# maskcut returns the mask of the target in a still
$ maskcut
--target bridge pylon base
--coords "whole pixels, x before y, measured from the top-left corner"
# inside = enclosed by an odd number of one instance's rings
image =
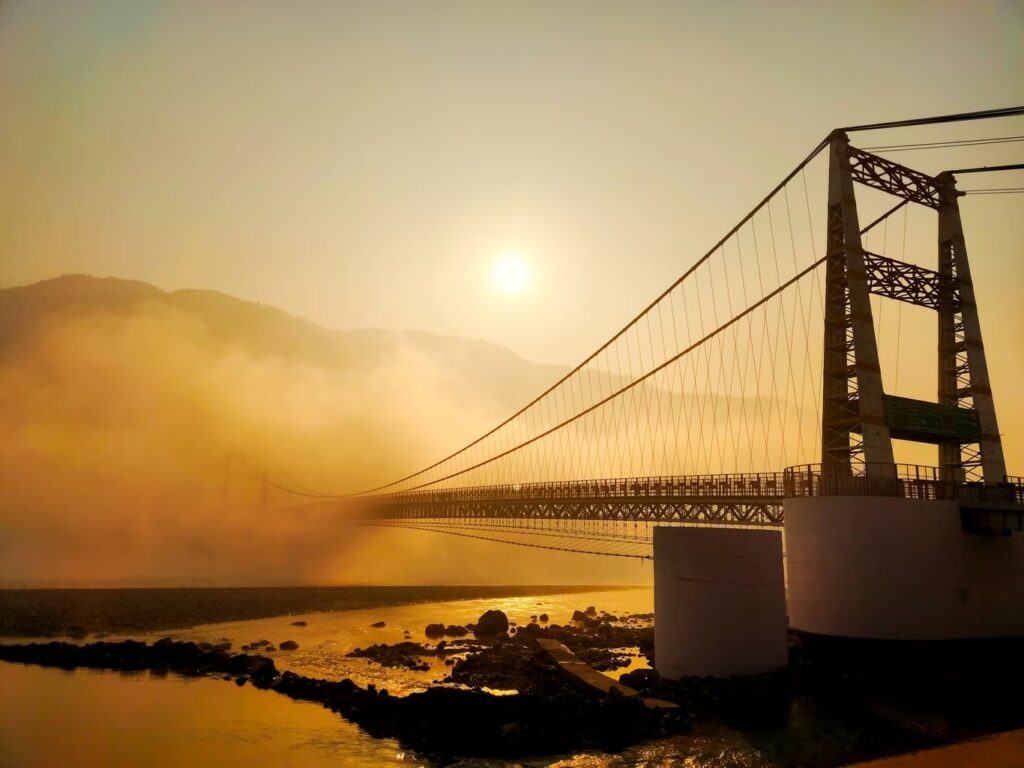
[[[778,531],[659,526],[654,529],[654,584],[656,669],[666,678],[746,675],[767,673],[783,667],[787,664],[787,642],[781,537]]]
[[[959,502],[872,496],[818,496],[786,499],[784,503],[788,614],[791,628],[813,634],[839,637],[893,640],[943,640],[1024,636],[1024,536],[982,536],[963,529]]]

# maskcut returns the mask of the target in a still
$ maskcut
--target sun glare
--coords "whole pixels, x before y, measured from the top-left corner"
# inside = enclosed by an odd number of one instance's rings
[[[512,295],[521,293],[528,285],[530,276],[528,264],[518,252],[508,252],[499,257],[494,263],[491,272],[492,283],[497,290],[503,293]]]

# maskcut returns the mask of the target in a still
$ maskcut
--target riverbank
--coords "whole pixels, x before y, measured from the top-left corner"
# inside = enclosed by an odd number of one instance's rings
[[[529,655],[532,692],[495,696],[476,687],[435,687],[400,698],[372,685],[362,688],[348,679],[332,681],[279,671],[271,658],[257,654],[235,654],[189,642],[166,639],[150,644],[134,641],[80,645],[62,642],[0,646],[0,660],[73,670],[83,668],[220,678],[239,687],[249,684],[298,700],[317,702],[353,722],[375,738],[392,738],[440,767],[464,757],[505,759],[589,749],[615,752],[637,742],[689,731],[693,719],[681,710],[648,709],[640,700],[621,696],[595,697],[573,687],[553,665],[541,663],[537,649],[499,634],[482,653],[501,653],[501,647],[514,647]]]
[[[1024,712],[1017,697],[1024,675],[1014,662],[1024,648],[1009,642],[931,647],[833,643],[793,635],[789,668],[775,676],[729,681],[664,681],[646,669],[653,659],[652,592],[648,589],[420,604],[203,625],[190,630],[109,638],[102,655],[117,656],[114,640],[182,643],[208,653],[227,642],[226,655],[267,656],[286,688],[337,691],[352,685],[364,692],[342,691],[351,702],[375,690],[377,698],[406,699],[415,693],[432,706],[423,721],[437,723],[420,744],[419,704],[371,703],[337,719],[336,754],[359,755],[359,765],[416,764],[444,761],[474,748],[472,728],[486,735],[499,718],[518,716],[515,702],[561,696],[567,681],[551,676],[556,666],[537,652],[533,638],[554,638],[611,676],[648,696],[677,702],[684,719],[695,718],[692,732],[639,725],[619,734],[619,720],[606,721],[602,731],[575,743],[548,741],[547,718],[533,724],[529,712],[546,712],[554,724],[575,723],[542,705],[500,725],[528,725],[533,735],[529,750],[507,758],[487,752],[480,765],[537,767],[576,762],[601,768],[685,764],[700,768],[824,768],[956,742],[1024,725]],[[241,688],[217,671],[197,678],[187,672],[108,671],[118,666],[79,667],[73,672],[2,662],[0,682],[35,681],[10,695],[7,716],[22,725],[9,727],[6,738],[29,768],[72,762],[93,743],[86,732],[56,760],[24,759],[44,749],[57,750],[50,737],[68,718],[95,723],[118,717],[116,743],[135,749],[132,764],[153,764],[154,717],[176,732],[177,764],[235,766],[258,763],[277,768],[330,758],[322,753],[323,733],[299,739],[302,725],[273,738],[293,744],[293,755],[268,762],[253,741],[265,738],[267,718],[257,722],[240,709],[215,737],[206,721],[170,711],[165,697],[183,696],[182,688],[196,691],[194,709],[209,713],[213,699],[222,707],[256,707],[288,723],[295,707],[317,710],[310,723],[335,710],[255,687],[250,676]],[[490,640],[461,632],[493,608],[502,610],[511,622],[506,638]],[[610,698],[574,690],[584,715]],[[401,734],[375,722],[375,716],[400,721]],[[222,759],[210,760],[208,742],[215,738]],[[493,709],[480,723],[473,719],[476,706]],[[510,727],[506,739],[520,738],[523,728]],[[449,708],[448,690],[463,691]],[[112,710],[113,699],[128,704]],[[79,701],[72,712],[64,702]]]
[[[198,625],[259,619],[308,613],[379,608],[425,603],[491,598],[495,599],[550,594],[570,594],[628,589],[633,587],[561,585],[508,585],[504,586],[395,586],[186,588],[44,589],[0,589],[0,637],[66,637],[81,639],[91,634],[131,634],[191,628]]]

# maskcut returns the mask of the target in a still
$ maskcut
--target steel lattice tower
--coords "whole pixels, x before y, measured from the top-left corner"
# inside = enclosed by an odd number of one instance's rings
[[[1003,482],[1006,472],[958,204],[959,195],[950,172],[933,177],[851,146],[844,131],[836,131],[829,138],[830,150],[824,336],[822,438],[822,470],[831,475],[865,474],[880,477],[894,476],[892,438],[938,444],[942,479]],[[930,308],[938,312],[938,395],[935,403],[899,397],[884,393],[870,301],[871,294]],[[864,251],[853,182],[892,194],[905,202],[930,207],[938,213],[938,272]]]

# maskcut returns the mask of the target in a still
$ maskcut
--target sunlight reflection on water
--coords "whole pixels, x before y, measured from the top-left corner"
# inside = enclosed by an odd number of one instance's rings
[[[341,717],[315,704],[296,702],[273,693],[218,680],[81,670],[73,672],[0,663],[0,765],[42,768],[59,765],[94,766],[134,765],[163,766],[339,766],[420,765],[424,762],[391,740],[375,740]],[[329,613],[318,613],[201,626],[174,632],[130,636],[150,641],[169,635],[177,639],[213,642],[228,638],[237,652],[243,644],[266,639],[277,645],[288,638],[300,643],[298,651],[268,653],[280,669],[330,679],[349,677],[361,685],[373,683],[399,695],[422,689],[451,671],[440,658],[430,657],[431,669],[425,672],[389,669],[345,654],[356,647],[405,641],[427,642],[424,631],[428,623],[463,624],[474,622],[489,608],[503,609],[518,626],[528,624],[531,616],[547,612],[552,623],[567,623],[574,610],[593,605],[615,614],[651,612],[654,598],[650,589],[632,590],[446,602]],[[647,763],[649,759],[626,763],[614,755],[547,757],[515,764],[522,765],[614,766]],[[505,761],[469,761],[471,766],[505,766]],[[380,619],[387,623],[382,629],[369,626]],[[112,642],[129,636],[109,636]],[[292,625],[304,619],[306,627]]]

